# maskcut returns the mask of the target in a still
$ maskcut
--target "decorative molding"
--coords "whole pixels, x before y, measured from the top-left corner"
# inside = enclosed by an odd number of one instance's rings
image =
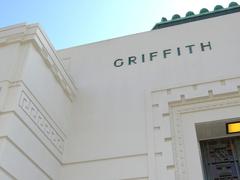
[[[173,153],[175,161],[175,174],[177,179],[180,180],[184,180],[186,179],[185,168],[186,170],[185,160],[184,145],[184,141],[182,127],[181,118],[181,114],[179,113],[174,113],[173,118],[174,120],[171,124],[173,130],[172,135],[174,137],[172,142],[173,148]]]
[[[22,91],[20,97],[18,105],[25,113],[34,123],[39,129],[47,138],[60,153],[62,154],[64,150],[64,140],[53,127],[46,118],[43,114],[39,109],[27,95],[24,91]]]
[[[5,174],[8,178],[8,179],[12,180],[10,179],[15,180],[17,180],[17,178],[11,173],[7,170],[1,166],[0,169],[0,174],[3,173],[4,173],[4,176]],[[2,171],[2,172],[1,173],[1,171]]]
[[[184,113],[208,110],[219,108],[229,107],[239,105],[240,107],[240,90],[239,86],[240,82],[240,77],[236,76],[238,77],[224,78],[207,82],[203,82],[195,84],[190,84],[185,86],[169,87],[162,89],[154,89],[150,91],[151,97],[151,104],[149,104],[149,108],[155,108],[155,116],[150,116],[147,121],[152,121],[152,131],[156,130],[155,129],[154,124],[159,124],[161,133],[160,132],[160,137],[156,138],[152,136],[154,143],[159,147],[166,138],[172,138],[171,142],[172,150],[172,155],[170,151],[167,155],[172,157],[168,163],[164,163],[163,166],[166,167],[170,164],[172,160],[175,166],[174,170],[175,172],[175,178],[178,180],[183,180],[187,179],[187,175],[185,159],[185,154],[182,121],[182,114]],[[166,130],[169,122],[170,128],[170,136],[164,133],[169,130]],[[158,151],[162,151],[162,149],[155,149],[155,153]],[[157,165],[152,164],[152,166],[156,166],[155,169],[157,168]],[[163,158],[165,155],[163,151]]]
[[[143,176],[145,177],[141,177],[127,178],[126,178],[120,180],[148,180],[150,178],[147,176]]]
[[[76,87],[71,77],[67,72],[64,67],[62,61],[57,55],[56,51],[52,45],[43,31],[38,24],[33,24],[29,25],[25,24],[21,24],[17,25],[11,26],[5,28],[1,28],[0,31],[0,45],[8,45],[8,44],[20,42],[21,43],[28,42],[32,42],[34,46],[39,53],[43,59],[47,66],[53,74],[57,81],[60,85],[67,96],[68,97],[69,97],[71,101],[74,99],[76,92]]]
[[[39,164],[25,153],[23,149],[16,144],[9,136],[0,136],[0,139],[6,140],[9,143],[14,147],[20,152],[21,152],[21,155],[28,159],[32,164],[36,167],[45,175],[50,179],[48,180],[52,180],[53,179],[50,174],[45,170],[47,169],[43,170],[45,169],[41,168]],[[12,179],[13,180],[18,180],[18,178],[13,175],[13,174],[9,172],[1,166],[0,169],[1,171],[1,169],[5,171]]]
[[[2,112],[4,107],[5,99],[7,95],[8,91],[7,88],[8,90],[8,82],[6,81],[1,81],[0,84],[0,114]]]
[[[116,160],[125,159],[134,158],[147,156],[147,152],[146,154],[144,153],[142,154],[131,154],[119,156],[112,157],[108,157],[95,159],[84,160],[80,161],[74,161],[61,163],[65,166],[77,164],[81,164],[90,163],[104,161],[109,161]]]
[[[174,139],[173,142],[173,148],[175,157],[176,169],[176,176],[179,180],[183,180],[187,179],[186,175],[185,154],[184,140],[182,123],[183,119],[181,117],[183,113],[187,113],[199,111],[200,111],[223,108],[234,106],[240,106],[240,94],[236,94],[238,95],[237,97],[235,93],[231,94],[233,95],[225,94],[225,99],[223,99],[224,94],[220,97],[216,98],[212,98],[210,95],[207,99],[205,96],[204,101],[203,101],[198,104],[193,103],[193,104],[188,103],[187,107],[180,106],[176,107],[171,107],[172,116],[172,127]],[[237,99],[233,99],[234,96]],[[184,102],[183,105],[187,105]]]
[[[3,98],[2,95],[3,97],[2,89],[4,88],[0,86],[0,112],[2,111],[2,107],[3,101],[2,103],[3,99],[2,101]]]

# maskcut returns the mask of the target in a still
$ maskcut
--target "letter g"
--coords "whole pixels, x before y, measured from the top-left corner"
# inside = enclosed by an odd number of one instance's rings
[[[123,59],[118,59],[114,61],[114,66],[116,67],[120,67],[124,64]]]

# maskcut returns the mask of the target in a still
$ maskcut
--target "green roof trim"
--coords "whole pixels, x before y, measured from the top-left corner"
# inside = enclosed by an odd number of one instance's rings
[[[167,22],[168,21],[167,18],[163,17],[162,16],[161,22]]]
[[[229,4],[229,8],[237,6],[239,6],[238,3],[234,2],[232,2]]]
[[[176,14],[172,16],[172,20],[176,20],[181,18],[181,16],[177,14]]]
[[[216,17],[234,13],[239,12],[240,12],[240,5],[237,5],[239,4],[235,2],[231,2],[227,8],[223,8],[221,5],[217,5],[215,6],[213,11],[209,12],[209,10],[205,8],[202,8],[199,13],[195,15],[192,11],[187,12],[185,17],[181,17],[181,16],[177,14],[173,15],[171,20],[167,20],[164,16],[161,21],[161,22],[156,24],[152,29],[152,30],[161,29],[167,27],[183,24],[200,20]]]
[[[189,11],[186,13],[186,17],[194,16],[195,15],[193,11]]]
[[[225,9],[222,7],[224,6],[218,5],[217,5],[214,7],[214,11],[217,11]]]
[[[202,8],[199,13],[202,14],[209,13],[209,10],[206,8]]]

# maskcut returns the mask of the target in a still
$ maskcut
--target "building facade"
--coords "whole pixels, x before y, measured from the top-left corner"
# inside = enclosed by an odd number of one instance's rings
[[[217,5],[212,12],[202,8],[199,14],[195,15],[190,11],[182,18],[175,14],[170,22],[163,18],[161,23],[156,24],[152,31],[56,51],[44,32],[37,24],[20,24],[0,29],[0,179],[7,180],[161,180],[215,180],[240,179],[240,139],[238,133],[230,133],[239,127],[232,128],[230,123],[240,121],[240,35],[240,6],[233,2],[226,8]]]

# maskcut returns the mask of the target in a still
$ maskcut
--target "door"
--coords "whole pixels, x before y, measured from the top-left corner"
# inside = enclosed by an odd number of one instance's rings
[[[240,156],[240,137],[228,137],[230,138],[225,138],[209,140],[200,141],[200,145],[202,154],[203,167],[204,167],[205,180],[240,180],[239,168],[240,168],[239,162]]]

